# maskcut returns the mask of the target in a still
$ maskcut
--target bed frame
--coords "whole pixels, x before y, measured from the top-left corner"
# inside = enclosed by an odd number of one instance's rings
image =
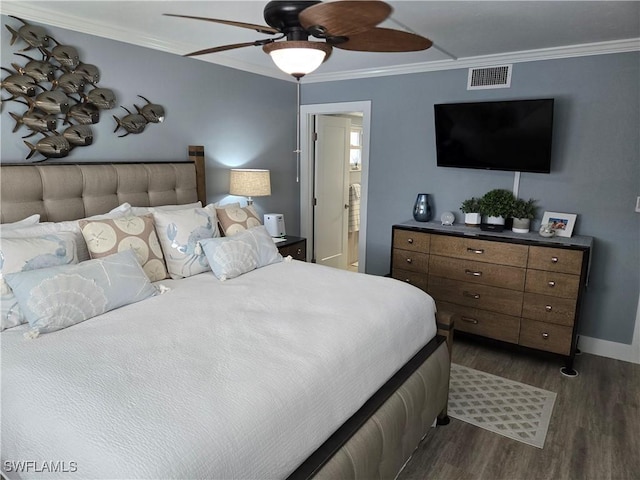
[[[338,430],[290,475],[288,479],[381,478],[395,478],[436,420],[441,424],[449,423],[446,415],[453,322],[451,315],[438,312],[438,335],[425,346],[384,385]],[[125,202],[139,206],[191,203],[199,200],[206,205],[204,150],[202,146],[189,146],[189,160],[177,162],[94,163],[78,164],[61,163],[43,164],[0,164],[0,219],[2,223],[13,222],[34,214],[40,214],[42,222],[72,220],[106,212]]]

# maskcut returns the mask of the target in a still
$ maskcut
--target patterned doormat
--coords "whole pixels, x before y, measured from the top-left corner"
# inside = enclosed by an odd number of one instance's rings
[[[452,417],[468,423],[539,448],[543,448],[556,397],[556,393],[541,389],[452,363],[449,395],[448,414]]]

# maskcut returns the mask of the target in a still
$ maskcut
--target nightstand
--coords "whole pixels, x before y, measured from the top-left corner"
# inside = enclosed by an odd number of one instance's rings
[[[286,240],[276,243],[276,245],[280,253],[284,257],[290,255],[293,259],[302,261],[306,261],[306,238],[293,236],[286,236]]]

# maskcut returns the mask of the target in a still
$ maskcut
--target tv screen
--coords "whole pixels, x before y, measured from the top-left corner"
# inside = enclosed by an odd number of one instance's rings
[[[434,105],[437,158],[437,166],[545,173],[550,173],[553,114],[554,99],[536,99],[467,103],[443,104]]]

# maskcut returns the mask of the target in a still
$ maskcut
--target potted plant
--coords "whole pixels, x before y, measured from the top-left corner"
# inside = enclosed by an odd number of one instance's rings
[[[480,207],[481,213],[486,219],[486,223],[491,226],[486,229],[501,231],[504,227],[505,219],[511,215],[513,205],[515,198],[511,191],[504,189],[495,189],[486,193],[480,200]]]
[[[537,207],[535,204],[536,200],[532,199],[526,201],[522,199],[514,199],[511,215],[513,219],[512,231],[516,233],[528,233],[530,229],[530,221],[535,218],[537,211]]]
[[[464,200],[461,205],[460,209],[465,215],[465,224],[469,226],[478,226],[481,224],[480,199],[473,196],[472,198]]]

